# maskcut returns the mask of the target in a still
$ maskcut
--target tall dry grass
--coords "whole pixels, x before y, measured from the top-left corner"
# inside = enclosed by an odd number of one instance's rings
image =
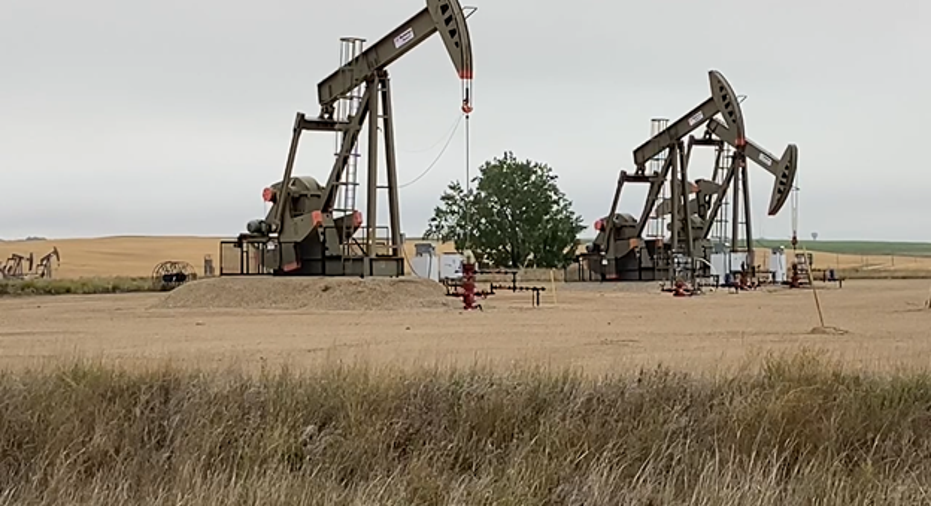
[[[0,375],[0,504],[225,504],[373,504],[784,505],[929,504],[931,480],[931,377],[921,372],[882,377],[847,372],[808,354],[767,360],[761,368],[718,378],[697,378],[659,368],[605,380],[539,370],[500,374],[480,370],[396,372],[337,366],[316,373],[211,374],[167,369],[129,372],[90,365]]]

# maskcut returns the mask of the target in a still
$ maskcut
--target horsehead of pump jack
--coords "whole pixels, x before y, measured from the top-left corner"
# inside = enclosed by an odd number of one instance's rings
[[[471,113],[472,48],[465,12],[457,0],[427,0],[424,8],[320,81],[317,88],[320,111],[316,119],[301,112],[296,113],[288,157],[282,179],[264,190],[263,198],[272,205],[265,219],[251,221],[236,242],[236,248],[245,252],[245,242],[264,251],[263,270],[273,274],[314,276],[325,275],[400,276],[404,274],[403,241],[400,230],[399,202],[390,83],[387,67],[436,33],[440,35],[463,86],[462,112]],[[338,133],[340,145],[328,178],[322,183],[309,176],[291,177],[301,133],[306,130]],[[366,118],[368,130],[367,176],[365,186],[367,217],[364,237],[358,240],[354,236],[362,227],[362,215],[353,204],[337,206],[338,190],[358,184],[346,169],[355,152]],[[386,190],[388,199],[388,227],[388,238],[375,240],[379,190]],[[355,90],[362,90],[357,111],[344,118],[335,117],[337,104]],[[379,184],[378,138],[383,136],[385,181]]]
[[[737,146],[741,147],[744,143],[745,135],[744,119],[737,96],[730,84],[719,71],[711,70],[709,74],[709,80],[711,96],[707,99],[660,132],[634,150],[633,156],[637,173],[644,173],[647,162],[659,155],[665,150],[672,146],[676,146],[679,141],[709,121],[720,112],[727,127],[733,129]]]
[[[462,80],[471,80],[473,76],[471,40],[464,11],[458,0],[426,0],[426,7],[381,39],[360,55],[342,67],[336,70],[318,84],[318,99],[321,109],[319,118],[332,120],[336,103],[341,96],[363,83],[430,37],[435,33],[439,33],[457,73]],[[463,106],[470,105],[470,102],[465,102]]]
[[[775,216],[786,203],[791,191],[797,170],[798,154],[797,144],[788,144],[781,158],[778,158],[751,140],[744,137],[742,147],[745,157],[752,160],[775,177],[775,181],[768,207],[768,216]],[[736,148],[738,140],[737,133],[712,117],[706,128],[708,132],[716,136],[729,145]]]

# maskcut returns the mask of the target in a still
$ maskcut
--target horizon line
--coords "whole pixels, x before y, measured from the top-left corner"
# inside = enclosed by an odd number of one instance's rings
[[[22,238],[0,238],[0,242],[27,242],[50,241],[91,240],[124,239],[207,239],[228,240],[233,239],[237,236],[204,234],[114,234],[113,235],[57,237],[29,236]],[[916,244],[931,244],[931,241],[895,240],[865,239],[799,239],[799,242],[812,243],[860,242],[865,243],[893,243]],[[788,238],[756,237],[753,241],[792,241]],[[426,241],[422,235],[405,237],[405,241]],[[593,241],[596,237],[579,237],[579,241]]]

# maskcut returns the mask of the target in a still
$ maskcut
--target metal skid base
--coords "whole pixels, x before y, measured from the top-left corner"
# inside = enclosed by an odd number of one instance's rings
[[[591,280],[620,281],[641,281],[645,282],[670,281],[671,259],[668,252],[658,251],[651,252],[646,248],[636,248],[619,257],[607,258],[607,265],[602,265],[602,256],[596,253],[583,254],[578,256],[576,260],[579,267],[579,281]],[[697,278],[711,277],[710,271],[705,265],[697,263],[694,275]]]
[[[377,257],[373,259],[362,257],[354,257],[344,258],[336,257],[324,259],[304,260],[301,269],[286,273],[282,272],[276,275],[289,276],[346,276],[369,277],[399,277],[404,275],[404,258],[389,258]]]
[[[346,257],[302,258],[300,268],[289,271],[274,268],[267,263],[270,242],[263,241],[234,240],[220,242],[220,276],[345,276],[368,277],[404,277],[405,258],[378,256],[371,258],[358,256]]]

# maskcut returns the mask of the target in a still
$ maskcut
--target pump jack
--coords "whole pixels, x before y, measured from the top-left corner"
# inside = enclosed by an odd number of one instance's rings
[[[34,260],[34,256],[32,252],[27,256],[21,255],[13,252],[3,265],[0,265],[0,279],[24,279],[27,273],[33,271]],[[24,267],[24,263],[28,263],[28,267]]]
[[[737,138],[734,132],[715,119],[711,119],[702,138],[689,136],[685,158],[688,166],[693,146],[713,146],[717,148],[717,160],[712,180],[699,179],[695,181],[695,197],[688,201],[687,211],[696,227],[698,241],[702,247],[711,248],[709,237],[728,190],[733,189],[732,209],[733,213],[730,250],[737,251],[741,249],[739,245],[740,211],[742,206],[745,214],[743,250],[747,252],[746,269],[741,269],[741,273],[750,277],[756,277],[753,243],[752,223],[750,218],[749,177],[746,161],[750,159],[776,177],[768,209],[768,216],[776,215],[785,204],[790,193],[797,166],[797,146],[791,143],[787,146],[782,157],[778,158],[748,138],[744,138],[743,150],[738,150]],[[724,174],[718,173],[725,144],[736,149]],[[656,208],[657,213],[670,214],[671,201],[663,201]]]
[[[291,142],[282,180],[263,190],[263,198],[272,205],[265,219],[251,221],[236,242],[221,242],[221,274],[328,275],[401,276],[404,272],[390,85],[387,67],[392,63],[438,32],[464,85],[463,112],[471,112],[469,89],[472,77],[472,50],[466,19],[458,0],[426,0],[426,7],[317,84],[320,114],[315,120],[298,111],[294,121]],[[291,177],[301,134],[305,130],[337,133],[341,135],[341,144],[329,176],[323,185],[311,177]],[[367,216],[362,245],[353,237],[362,225],[362,214],[354,208],[338,209],[336,203],[338,189],[356,183],[344,181],[344,169],[357,144],[365,120],[368,118]],[[387,244],[378,244],[376,240],[377,192],[380,188],[388,191],[389,222]],[[345,121],[334,117],[336,103],[364,84],[359,110]],[[239,272],[224,272],[222,258],[225,246],[234,246],[240,250]],[[384,136],[387,186],[378,185],[378,129]]]
[[[54,259],[56,263],[56,266],[60,266],[61,259],[60,254],[56,247],[53,247],[53,250],[39,259],[37,263],[35,277],[49,279],[53,277],[53,273],[52,260]]]
[[[749,210],[746,161],[747,155],[776,177],[769,205],[769,216],[778,213],[788,198],[796,170],[798,147],[789,144],[782,158],[778,159],[746,138],[743,116],[736,93],[720,72],[712,70],[708,73],[712,96],[634,150],[635,172],[621,171],[608,217],[597,220],[595,224],[598,235],[585,254],[590,270],[611,279],[636,280],[652,280],[665,279],[675,283],[684,274],[693,284],[697,275],[707,274],[712,246],[708,236],[727,190],[733,185],[736,205],[738,185],[732,183],[739,177],[743,180],[744,209]],[[692,147],[696,145],[714,145],[720,148],[725,143],[735,149],[723,183],[699,179],[694,183],[689,182],[688,173]],[[616,213],[624,183],[649,183],[650,187],[639,220],[630,215]],[[641,239],[650,217],[671,214],[670,241],[661,238],[645,241]],[[658,170],[647,174],[646,163],[666,151],[666,160]],[[748,262],[752,267],[751,228],[749,217],[746,223]],[[669,180],[671,199],[659,202],[660,192]],[[698,140],[690,134],[704,124],[707,128],[704,137]],[[736,240],[738,222],[735,218],[734,236]],[[719,114],[723,117],[723,123],[714,117]],[[688,135],[688,145],[683,141]]]

